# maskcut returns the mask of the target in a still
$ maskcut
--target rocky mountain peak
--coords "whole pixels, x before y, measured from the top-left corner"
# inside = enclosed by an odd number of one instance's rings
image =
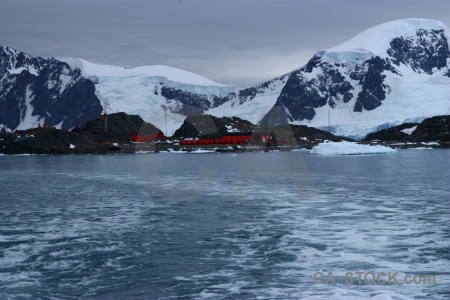
[[[35,128],[39,125],[55,126],[59,128],[68,129],[84,123],[100,115],[102,108],[99,100],[95,94],[95,88],[92,82],[83,77],[79,69],[73,69],[67,64],[53,58],[49,59],[35,58],[25,53],[17,51],[7,46],[0,46],[0,130],[8,130]]]

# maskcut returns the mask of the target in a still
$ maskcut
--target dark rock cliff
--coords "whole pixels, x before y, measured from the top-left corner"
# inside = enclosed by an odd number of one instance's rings
[[[64,129],[72,128],[83,124],[87,121],[99,116],[103,110],[100,101],[96,96],[94,84],[89,80],[83,77],[79,69],[72,70],[66,63],[53,59],[34,58],[24,53],[16,51],[6,46],[0,46],[0,124],[12,130],[24,124],[20,127],[36,126],[38,122],[42,125],[59,126]]]

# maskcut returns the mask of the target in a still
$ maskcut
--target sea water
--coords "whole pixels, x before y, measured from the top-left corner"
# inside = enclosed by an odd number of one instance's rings
[[[341,156],[320,157],[301,152],[182,155],[142,154],[138,155],[0,156],[0,299],[448,299],[450,292],[450,150],[402,150],[392,155]],[[403,282],[407,275],[418,280],[432,274],[436,281],[418,284]],[[380,275],[382,280],[373,282],[371,277]],[[387,279],[397,272],[395,281]]]

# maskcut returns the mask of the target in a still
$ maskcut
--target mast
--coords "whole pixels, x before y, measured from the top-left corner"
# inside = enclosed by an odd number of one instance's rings
[[[329,133],[331,133],[330,118],[330,112],[328,109],[328,125]]]
[[[166,101],[166,105],[164,106],[165,116],[165,133],[166,137],[168,135],[167,126],[167,98]]]
[[[108,130],[108,118],[107,107],[105,110],[105,132],[109,131]]]
[[[105,100],[105,111],[104,109],[105,119],[104,117],[105,121],[105,134],[107,131],[107,100]]]

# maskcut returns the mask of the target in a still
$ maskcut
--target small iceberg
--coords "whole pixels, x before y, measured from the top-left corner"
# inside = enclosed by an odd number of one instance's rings
[[[138,150],[140,151],[135,151],[135,154],[147,154],[154,153],[154,151]]]
[[[398,151],[389,147],[382,146],[378,145],[375,146],[358,144],[353,142],[347,142],[325,142],[318,145],[312,148],[309,154],[320,155],[353,155],[376,154],[393,154],[398,152]]]
[[[413,148],[407,148],[410,150],[432,150],[435,148],[429,147],[417,147]]]
[[[171,148],[168,148],[167,151],[161,151],[160,153],[178,154],[183,154],[187,153],[187,151],[181,150],[175,150]]]
[[[200,149],[196,149],[198,150],[195,150],[187,153],[196,154],[201,154],[212,153],[216,153],[216,152],[215,148],[214,150]]]
[[[294,148],[296,149],[292,149],[291,152],[308,152],[311,151],[305,148]]]

